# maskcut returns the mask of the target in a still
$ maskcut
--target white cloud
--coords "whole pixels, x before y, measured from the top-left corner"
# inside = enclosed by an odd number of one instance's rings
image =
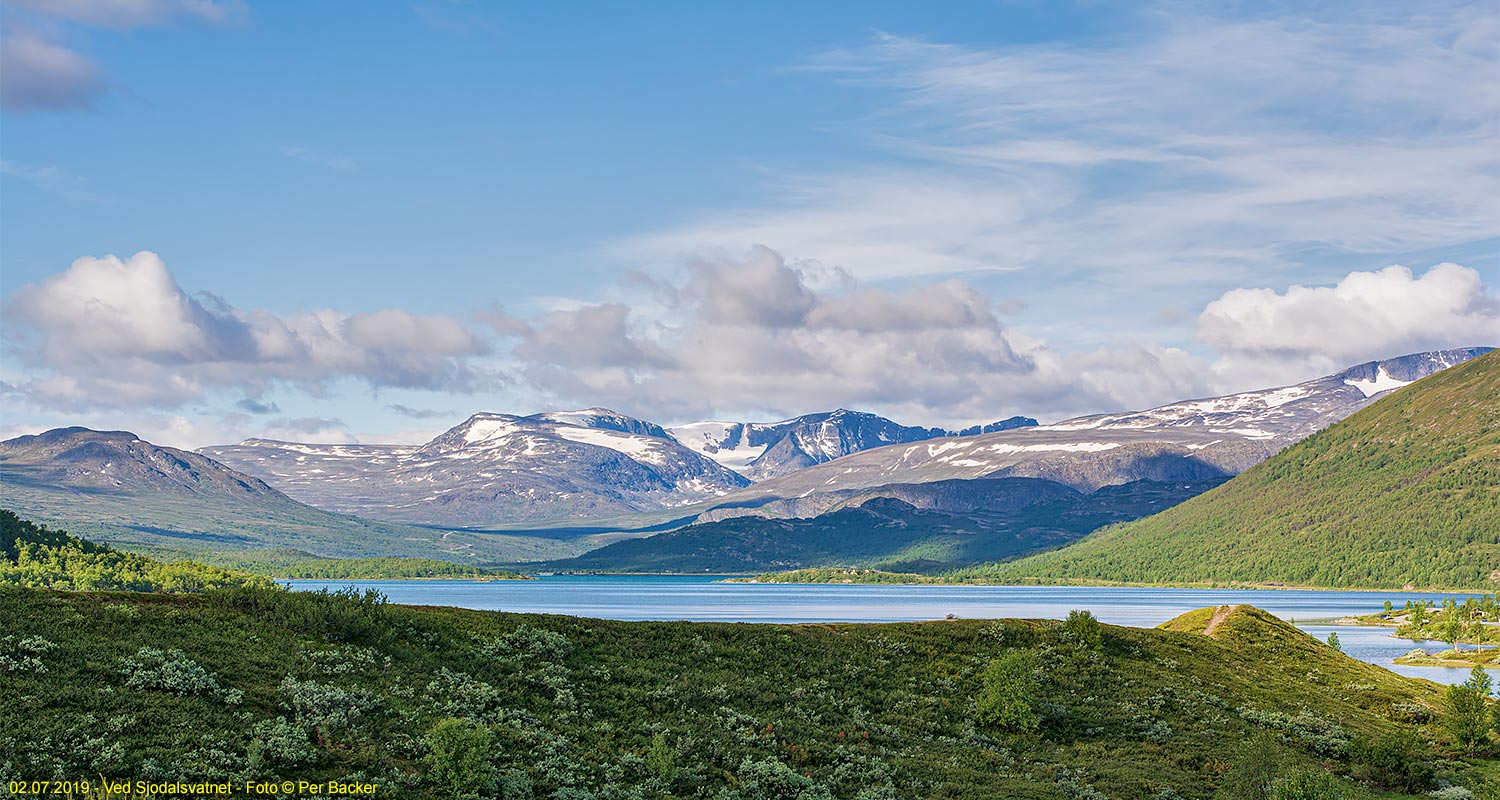
[[[158,255],[144,251],[125,261],[113,256],[77,259],[66,271],[17,291],[6,306],[5,337],[9,346],[34,373],[21,389],[35,403],[67,408],[151,406],[173,407],[202,399],[212,391],[235,390],[253,397],[280,383],[316,392],[333,380],[352,377],[376,388],[397,387],[467,391],[495,381],[470,362],[487,351],[487,345],[463,324],[450,317],[393,310],[350,314],[329,310],[283,316],[264,310],[242,311],[211,295],[190,296],[180,288]]]
[[[513,354],[525,364],[527,377],[563,403],[604,404],[671,420],[737,412],[786,415],[839,406],[869,408],[923,424],[987,422],[1017,413],[1076,413],[1158,402],[1204,390],[1207,371],[1203,364],[1180,350],[1142,347],[1129,342],[1071,357],[1001,325],[987,295],[956,279],[892,292],[855,283],[840,290],[814,290],[799,270],[767,248],[754,248],[743,259],[693,262],[683,283],[654,288],[674,299],[664,318],[644,321],[623,304],[604,304],[550,312],[519,329],[512,321],[504,329],[520,334]]]
[[[1286,372],[1331,371],[1351,364],[1413,352],[1451,347],[1494,344],[1500,336],[1500,300],[1487,289],[1478,270],[1445,262],[1418,276],[1402,265],[1371,272],[1351,272],[1334,286],[1316,287],[1293,285],[1284,292],[1263,288],[1242,288],[1229,291],[1206,307],[1197,322],[1197,337],[1222,355],[1217,370],[1226,377],[1236,375],[1271,380]]]

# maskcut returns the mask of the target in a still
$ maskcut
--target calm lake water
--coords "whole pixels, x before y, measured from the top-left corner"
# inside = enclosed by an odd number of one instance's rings
[[[964,618],[1064,618],[1071,609],[1088,609],[1103,622],[1149,628],[1192,609],[1229,604],[1251,604],[1290,621],[1321,640],[1336,630],[1345,653],[1405,675],[1447,683],[1463,682],[1468,670],[1393,665],[1390,661],[1416,647],[1447,648],[1443,643],[1410,641],[1389,636],[1391,629],[1311,623],[1379,611],[1387,598],[1399,608],[1408,600],[1465,596],[1437,593],[1076,587],[943,586],[931,585],[814,585],[725,583],[707,576],[551,576],[529,581],[386,580],[376,581],[287,581],[292,588],[313,590],[349,586],[378,589],[394,603],[531,613],[549,613],[619,620],[678,620],[776,623],[916,621],[942,619],[951,614]]]

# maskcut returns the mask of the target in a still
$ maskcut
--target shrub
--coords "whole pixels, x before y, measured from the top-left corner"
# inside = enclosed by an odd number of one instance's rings
[[[981,724],[1015,732],[1028,732],[1037,729],[1041,720],[1032,706],[1036,687],[1034,655],[1026,651],[1013,651],[1005,654],[989,663],[985,671],[981,690],[976,699],[976,717]]]
[[[56,648],[56,644],[40,636],[25,637],[17,641],[13,635],[0,638],[0,648],[11,652],[0,652],[0,672],[19,672],[42,673],[47,671],[41,659],[42,655]]]
[[[737,784],[734,789],[720,792],[714,800],[833,800],[829,789],[810,778],[799,773],[783,762],[773,759],[754,760],[747,756],[740,764],[735,774]]]
[[[493,637],[482,644],[478,653],[483,657],[506,661],[530,661],[559,662],[573,650],[572,642],[564,635],[558,632],[522,624],[503,636]]]
[[[122,659],[121,667],[126,677],[126,685],[133,688],[164,691],[178,695],[215,694],[219,692],[219,685],[215,677],[198,663],[187,657],[183,651],[176,649],[164,651],[155,648],[143,647],[138,650],[135,657]]]
[[[368,693],[348,690],[310,680],[301,681],[290,675],[286,675],[279,687],[287,697],[287,704],[299,722],[315,727],[322,736],[332,729],[352,727],[363,715],[375,707],[375,700]]]
[[[1375,739],[1360,738],[1355,740],[1351,748],[1358,773],[1363,777],[1386,786],[1409,792],[1428,787],[1432,781],[1434,769],[1426,760],[1428,753],[1427,745],[1415,731],[1403,729]]]
[[[660,782],[669,785],[676,779],[678,771],[675,762],[676,753],[668,743],[664,735],[659,733],[653,736],[651,744],[645,756],[645,763],[648,771]]]
[[[1298,770],[1288,775],[1275,780],[1273,800],[1346,800],[1353,797],[1353,793],[1349,785],[1330,773],[1319,770]]]
[[[1492,685],[1491,680],[1483,667],[1475,666],[1468,681],[1460,685],[1450,685],[1446,690],[1444,698],[1445,712],[1444,726],[1457,747],[1472,755],[1488,738],[1487,701]]]
[[[294,766],[313,760],[314,752],[304,728],[289,722],[282,716],[272,720],[264,720],[254,725],[249,751],[250,764],[254,768],[266,763],[284,766]]]
[[[1062,627],[1061,637],[1064,642],[1080,649],[1091,650],[1097,650],[1101,644],[1101,627],[1099,621],[1088,610],[1071,610]]]
[[[433,726],[426,735],[428,752],[424,760],[427,767],[427,778],[440,797],[461,800],[478,797],[495,786],[497,777],[490,763],[493,746],[493,737],[488,727],[457,719],[446,719]]]

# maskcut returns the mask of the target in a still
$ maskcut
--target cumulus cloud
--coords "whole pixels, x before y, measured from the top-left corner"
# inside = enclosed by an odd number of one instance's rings
[[[1374,272],[1351,272],[1334,286],[1292,286],[1282,293],[1269,288],[1239,288],[1225,293],[1206,307],[1197,321],[1197,337],[1222,355],[1218,370],[1224,374],[1244,373],[1271,378],[1283,371],[1332,370],[1355,363],[1412,352],[1458,346],[1494,344],[1500,332],[1500,299],[1485,286],[1479,271],[1449,262],[1435,265],[1419,276],[1399,264]]]
[[[92,61],[62,45],[29,32],[6,35],[0,42],[0,109],[23,112],[88,108],[106,90],[98,68]]]
[[[316,392],[333,380],[352,377],[376,388],[391,387],[468,391],[494,380],[471,365],[472,357],[487,353],[487,344],[455,318],[394,310],[349,314],[330,309],[284,316],[265,310],[240,310],[209,294],[191,296],[182,290],[158,255],[144,250],[126,261],[113,256],[78,259],[65,271],[18,290],[7,304],[4,336],[10,348],[36,374],[22,388],[35,402],[69,408],[144,406],[171,407],[201,399],[210,392],[233,389],[254,397],[276,384],[288,384]]]
[[[684,280],[670,287],[671,304],[662,319],[645,321],[623,304],[603,304],[547,313],[525,326],[514,349],[530,380],[564,401],[638,409],[659,417],[682,419],[734,410],[778,414],[804,413],[810,409],[853,406],[931,422],[986,422],[1012,413],[1071,412],[1124,407],[1147,398],[1159,400],[1203,388],[1203,365],[1181,350],[1150,350],[1126,342],[1117,357],[1108,348],[1079,357],[1066,356],[1001,324],[987,295],[956,279],[892,291],[858,284],[816,291],[797,267],[767,248],[755,248],[743,259],[692,262]]]

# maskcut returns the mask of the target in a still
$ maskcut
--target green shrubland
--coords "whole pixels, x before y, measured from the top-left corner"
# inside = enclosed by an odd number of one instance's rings
[[[970,620],[900,624],[785,625],[627,622],[391,605],[373,591],[301,593],[247,580],[201,593],[80,592],[0,587],[0,779],[131,778],[165,780],[307,779],[375,782],[384,796],[407,798],[849,798],[1063,798],[1364,797],[1437,791],[1491,793],[1500,777],[1490,701],[1476,689],[1458,704],[1442,688],[1356,661],[1255,608],[1204,609],[1150,631],[1106,625],[1081,610],[1064,621]]]

